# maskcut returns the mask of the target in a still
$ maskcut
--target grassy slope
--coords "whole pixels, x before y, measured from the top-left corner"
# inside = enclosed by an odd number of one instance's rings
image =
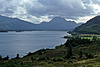
[[[84,34],[100,34],[100,16],[97,16],[87,21],[86,23],[79,26],[74,29],[73,32]]]
[[[99,51],[100,53],[100,45],[98,44],[95,45],[94,43],[93,45],[85,47],[83,47],[73,48],[73,55],[77,56],[75,57],[78,58],[79,50],[83,50],[84,52],[82,53],[86,53],[87,52],[92,54],[93,55],[97,55],[98,57],[98,58],[86,59],[75,59],[69,60],[71,59],[66,59],[65,61],[57,62],[51,61],[54,59],[52,58],[57,58],[57,57],[61,58],[65,57],[67,53],[67,49],[55,49],[41,50],[32,54],[32,55],[24,57],[25,58],[18,59],[14,59],[6,61],[3,61],[2,63],[2,60],[0,65],[6,66],[6,65],[9,66],[13,66],[11,65],[15,66],[14,65],[19,67],[24,66],[29,67],[27,66],[33,67],[31,66],[35,67],[33,66],[40,67],[63,67],[70,66],[70,67],[74,66],[72,67],[77,66],[100,66],[100,57],[99,57],[100,55]],[[41,60],[38,61],[39,58],[46,58],[49,57],[49,60],[45,60],[39,61]],[[31,57],[32,57],[36,60],[32,62]],[[73,63],[69,63],[69,61],[73,61]],[[41,52],[41,54],[38,53]],[[0,66],[1,67],[3,66]]]

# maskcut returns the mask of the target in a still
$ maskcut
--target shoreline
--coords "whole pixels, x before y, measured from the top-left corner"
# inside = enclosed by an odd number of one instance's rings
[[[15,50],[16,52],[14,53],[14,52],[11,52],[10,54],[8,50],[7,53],[5,53],[5,49],[3,49],[1,48],[3,52],[1,52],[2,57],[6,57],[8,54],[10,58],[14,58],[18,52],[19,53],[19,55],[22,55],[20,57],[22,57],[25,56],[26,54],[30,52],[34,52],[40,49],[43,49],[44,48],[46,49],[46,48],[49,48],[49,49],[54,49],[56,45],[59,45],[63,43],[67,40],[62,38],[62,35],[65,35],[66,34],[66,31],[63,32],[63,31],[60,32],[59,30],[58,32],[54,31],[53,33],[52,31],[49,32],[49,31],[46,31],[45,32],[44,31],[42,32],[42,31],[39,31],[39,32],[35,33],[35,31],[31,33],[31,32],[28,33],[27,32],[25,33],[26,36],[25,36],[25,38],[27,37],[27,33],[28,35],[31,34],[33,36],[32,39],[29,40],[28,42],[32,42],[31,44],[30,43],[26,43],[25,45],[28,46],[28,45],[31,46],[31,45],[34,45],[32,46],[33,48],[31,48],[32,50],[31,50],[30,49],[28,50],[29,49],[26,50],[21,52],[21,53],[19,52],[20,51],[20,49],[19,50]],[[7,42],[8,42],[8,45],[10,43],[10,45],[14,46],[14,43],[13,40],[15,41],[15,46],[17,46],[17,45],[20,46],[21,44],[17,42],[23,41],[21,42],[23,47],[22,48],[24,47],[24,43],[23,42],[24,42],[24,40],[19,39],[21,37],[18,35],[21,34],[22,38],[24,35],[22,35],[22,34],[24,34],[24,33],[18,33],[17,35],[16,32],[13,33],[13,32],[12,33],[9,32],[8,33],[4,34],[1,33],[1,37],[3,35],[4,38],[7,35]],[[38,44],[38,41],[37,41],[36,40],[34,41],[33,37],[35,36],[35,35],[32,34],[36,34],[36,37],[38,37],[38,36],[40,37],[40,36],[44,37],[45,35],[44,34],[46,34],[46,32],[47,32],[47,34],[46,37],[43,39],[47,41],[47,43],[45,43],[45,41],[43,41],[43,44],[45,44],[45,45],[39,44],[41,46],[39,47],[36,45],[37,47],[36,49],[34,48],[35,44],[33,43],[34,42],[36,41],[36,44]],[[50,35],[50,39],[48,38],[48,40],[47,39],[48,34],[51,34],[52,33],[53,35]],[[14,38],[13,40],[11,40],[12,39],[12,37],[16,37],[16,36],[19,37],[16,39],[16,38]],[[56,41],[54,41],[54,43],[51,43],[52,42],[52,40],[56,39]],[[42,39],[43,40],[42,38],[39,38],[40,41]],[[8,40],[9,38],[9,36],[11,41]],[[27,42],[26,40],[28,39],[25,39],[25,42]],[[51,38],[51,36],[53,36],[53,38]],[[6,46],[6,44],[5,43],[3,45],[5,45]],[[50,44],[50,45],[46,45],[46,44]],[[40,35],[37,34],[37,33],[39,33]],[[57,36],[54,36],[55,35],[57,34]],[[58,42],[60,40],[61,42]],[[3,42],[6,42],[6,41],[3,41]],[[10,50],[13,50],[13,49],[10,49]],[[18,48],[16,47],[15,49]],[[43,35],[41,35],[42,33]],[[29,38],[30,36],[28,36]],[[0,42],[2,42],[2,40]],[[56,42],[58,42],[57,44]],[[33,42],[32,42],[33,39]],[[43,33],[45,33],[43,34]],[[59,35],[61,35],[59,36]],[[57,37],[55,38],[55,37]],[[4,54],[3,53],[4,52]],[[58,33],[58,34],[57,33]],[[8,35],[7,34],[8,34]],[[16,34],[16,35],[15,34]],[[1,43],[2,44],[2,43]],[[16,44],[17,43],[17,44]],[[53,45],[52,44],[53,44]],[[46,46],[45,46],[46,45]],[[50,46],[51,45],[51,46]],[[53,46],[54,45],[54,46]],[[13,47],[12,47],[13,48]],[[9,49],[9,48],[8,49]],[[22,53],[23,52],[23,53]]]
[[[100,51],[98,46],[100,46],[99,42],[100,43],[98,40],[91,39],[93,40],[87,39],[75,38],[71,37],[73,38],[71,39],[69,37],[68,41],[68,42],[71,42],[69,43],[76,42],[74,43],[72,48],[70,48],[71,47],[66,45],[68,45],[67,41],[65,44],[61,45],[60,45],[57,47],[56,45],[55,49],[40,49],[36,51],[31,53],[30,51],[28,54],[21,58],[20,58],[18,53],[17,55],[15,58],[8,60],[3,60],[6,61],[5,64],[9,64],[11,63],[12,65],[12,63],[16,65],[22,65],[22,63],[25,65],[27,65],[31,67],[32,65],[44,67],[46,66],[46,67],[50,65],[51,66],[55,66],[56,64],[56,67],[60,66],[58,65],[62,66],[64,65],[72,67],[75,66],[79,67],[82,66],[89,66],[89,65],[93,66],[97,65],[95,66],[100,66],[100,63],[98,63],[100,59],[100,54],[98,54],[99,52]],[[69,51],[68,52],[69,48],[72,49],[72,51],[71,49],[72,55],[68,53]],[[67,57],[68,55],[69,54],[70,57],[69,58]],[[17,64],[13,63],[16,61]],[[71,40],[73,41],[69,41],[69,40]],[[96,50],[94,49],[98,49],[98,50]],[[78,45],[75,44],[77,43]],[[84,40],[84,44],[83,42]],[[95,53],[96,51],[96,55]],[[10,63],[8,63],[9,61]],[[94,63],[91,63],[92,62]]]

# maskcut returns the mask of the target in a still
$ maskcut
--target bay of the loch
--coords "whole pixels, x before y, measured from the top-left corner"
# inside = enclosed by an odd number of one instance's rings
[[[13,58],[17,55],[15,54],[19,54],[21,58],[23,56],[24,56],[29,52],[33,52],[37,50],[45,48],[49,48],[49,49],[53,48],[58,45],[60,45],[66,42],[66,39],[62,38],[62,37],[66,35],[71,35],[69,34],[65,31],[26,31],[24,32],[0,32],[0,55],[3,57],[7,56],[7,55],[11,58]]]

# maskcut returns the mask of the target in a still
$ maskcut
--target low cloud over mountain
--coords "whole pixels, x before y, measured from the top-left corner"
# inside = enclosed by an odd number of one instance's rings
[[[99,9],[100,5],[100,1],[98,0],[0,0],[0,15],[8,16],[11,17],[15,17],[25,20],[35,23],[41,23],[39,22],[46,20],[44,19],[49,19],[46,21],[48,21],[53,18],[57,16],[60,16],[65,18],[68,19],[74,20],[80,22],[84,22],[89,19],[85,18],[86,17],[90,18],[98,14],[100,14],[100,10]]]
[[[43,22],[40,24],[36,24],[21,20],[17,18],[12,18],[1,16],[0,17],[0,31],[21,31],[34,30],[67,30],[65,31],[70,30],[71,30],[75,28],[75,27],[79,25],[80,24],[77,24],[73,21],[66,21],[64,18],[58,17],[53,18],[50,22]]]

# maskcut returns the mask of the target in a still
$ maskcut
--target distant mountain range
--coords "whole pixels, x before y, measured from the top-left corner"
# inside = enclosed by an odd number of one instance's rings
[[[43,22],[39,24],[36,24],[21,20],[17,18],[12,18],[1,16],[0,17],[0,31],[27,31],[38,30],[42,30],[46,31],[49,30],[47,31],[52,30],[50,31],[57,30],[68,30],[66,31],[71,30],[72,30],[76,27],[80,25],[81,24],[78,24],[73,21],[66,21],[64,18],[58,17],[53,18],[50,22]]]
[[[40,30],[72,30],[76,27],[80,25],[81,24],[78,24],[73,21],[67,21],[63,18],[59,17],[57,17],[53,18],[50,22],[42,22],[42,23],[37,25],[37,28]]]
[[[75,28],[72,32],[86,34],[100,34],[100,16],[97,16],[89,20],[84,24],[81,25]]]
[[[20,31],[24,30],[22,31],[27,30],[33,30],[33,28],[34,24],[21,20],[17,18],[12,18],[1,16],[0,17],[0,31]]]

